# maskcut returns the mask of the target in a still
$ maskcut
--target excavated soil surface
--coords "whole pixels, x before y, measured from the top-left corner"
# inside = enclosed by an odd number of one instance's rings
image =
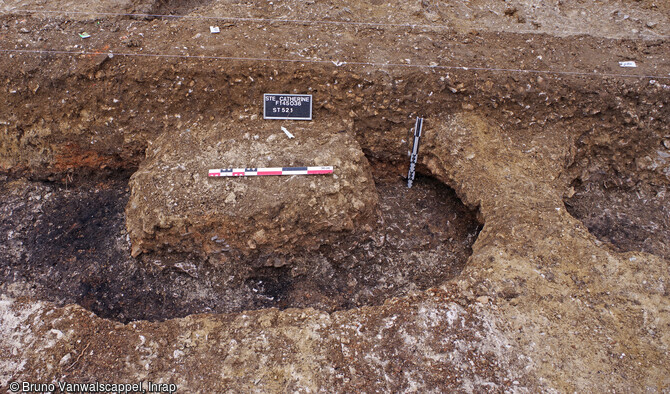
[[[670,244],[667,239],[670,232],[670,132],[667,127],[660,129],[655,139],[645,135],[650,129],[643,124],[632,129],[616,124],[610,125],[604,124],[602,128],[594,129],[580,136],[576,144],[575,160],[566,173],[567,180],[573,177],[564,196],[565,207],[570,214],[584,223],[590,232],[601,241],[613,246],[616,251],[638,251],[650,253],[668,259],[670,255]],[[624,125],[633,122],[634,113],[629,112],[623,120]],[[663,108],[665,104],[657,103],[658,108]]]
[[[667,186],[656,186],[645,184],[634,186],[621,185],[621,178],[610,175],[598,180],[590,180],[586,182],[576,182],[575,194],[564,202],[568,212],[583,222],[589,230],[593,234],[601,241],[610,243],[620,251],[642,251],[670,259],[670,244],[668,240],[670,232],[670,197]]]
[[[264,308],[310,307],[330,311],[383,303],[386,299],[426,289],[458,275],[466,262],[479,229],[473,212],[464,207],[452,190],[432,178],[420,177],[412,189],[408,189],[403,179],[378,167],[376,180],[382,214],[371,240],[362,241],[353,236],[331,245],[326,245],[313,253],[295,253],[292,262],[279,267],[270,255],[251,262],[241,262],[228,270],[194,256],[146,256],[138,260],[130,257],[130,245],[125,228],[124,211],[129,195],[126,179],[79,180],[76,186],[5,179],[0,187],[1,210],[0,236],[9,241],[0,247],[0,269],[3,292],[16,295],[29,295],[60,304],[77,303],[103,317],[125,322],[133,320],[161,320],[205,312],[234,312]],[[246,271],[235,268],[246,264],[257,268]],[[307,260],[305,264],[297,264],[295,260]]]
[[[236,2],[127,0],[77,3],[67,0],[48,2],[53,11],[16,11],[47,6],[30,0],[0,3],[0,131],[0,312],[0,387],[11,381],[171,381],[185,392],[667,392],[670,387],[670,319],[668,191],[670,184],[670,34],[669,3],[653,1],[479,0],[456,2],[307,1]],[[287,261],[264,257],[225,266],[194,255],[145,253],[132,259],[124,215],[130,173],[141,166],[147,148],[162,136],[177,136],[192,127],[260,121],[263,93],[312,93],[315,119],[338,118],[372,164],[380,214],[371,240],[350,236],[312,252],[296,250]],[[427,119],[417,170],[423,175],[409,191],[401,178],[407,164],[407,134],[417,115]],[[117,13],[188,14],[186,19]],[[620,67],[623,61],[635,61],[636,68]],[[212,24],[222,28],[218,35],[208,32]]]

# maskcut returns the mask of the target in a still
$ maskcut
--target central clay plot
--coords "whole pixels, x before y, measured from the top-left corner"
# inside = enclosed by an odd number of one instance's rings
[[[370,233],[375,220],[378,198],[368,162],[356,141],[336,122],[322,121],[299,125],[286,123],[295,137],[291,139],[280,128],[281,124],[255,121],[193,127],[180,133],[167,132],[147,148],[147,158],[130,182],[131,196],[126,210],[127,226],[134,256],[144,253],[190,253],[205,256],[224,264],[232,258],[253,255],[283,255],[299,250],[313,250],[355,231]],[[208,169],[238,167],[299,167],[303,166],[334,166],[334,174],[254,177],[208,177]]]

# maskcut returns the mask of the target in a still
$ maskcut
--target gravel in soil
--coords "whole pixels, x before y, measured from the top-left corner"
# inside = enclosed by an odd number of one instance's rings
[[[185,255],[131,257],[123,212],[129,196],[126,178],[82,181],[75,185],[6,179],[0,183],[0,237],[7,241],[0,244],[0,291],[13,296],[29,296],[62,304],[77,303],[103,317],[125,322],[136,320],[158,321],[203,312],[222,313],[264,308],[310,307],[330,311],[383,303],[386,299],[435,286],[459,274],[466,262],[479,229],[474,213],[468,210],[448,187],[431,178],[419,177],[413,189],[407,189],[404,180],[396,175],[379,176],[384,172],[378,170],[375,181],[379,192],[381,216],[374,237],[366,240],[349,237],[337,244],[327,245],[312,253],[295,252],[294,259],[310,259],[313,264],[277,264],[271,256],[265,256],[268,261],[248,265],[261,268],[239,272]],[[299,266],[311,268],[295,270]]]

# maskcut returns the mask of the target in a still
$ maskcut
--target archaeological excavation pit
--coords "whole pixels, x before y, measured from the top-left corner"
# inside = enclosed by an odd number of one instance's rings
[[[419,175],[413,187],[409,190],[397,167],[377,163],[370,168],[374,183],[368,186],[378,194],[378,206],[370,230],[361,235],[356,230],[309,251],[287,248],[287,252],[254,254],[249,256],[220,253],[208,256],[182,252],[164,253],[144,253],[133,259],[124,213],[130,194],[127,175],[78,179],[74,183],[29,181],[5,178],[2,183],[2,219],[0,233],[9,240],[0,250],[2,265],[0,270],[3,292],[13,296],[28,296],[62,305],[76,303],[103,317],[125,322],[139,320],[159,321],[196,313],[222,313],[267,308],[311,307],[327,311],[381,304],[389,298],[409,294],[439,285],[459,274],[467,260],[480,227],[475,213],[464,206],[449,187],[433,178]]]
[[[158,381],[177,384],[180,392],[662,392],[668,388],[668,216],[669,110],[668,4],[650,1],[592,3],[565,1],[542,5],[527,1],[427,2],[231,2],[157,0],[70,3],[11,1],[0,6],[0,295],[0,387],[11,381],[125,382]],[[265,94],[313,96],[310,121],[263,119]],[[334,166],[332,175],[208,178],[209,168]],[[419,116],[426,120],[413,188],[406,188],[410,131]]]
[[[619,252],[638,251],[653,254],[666,259],[670,258],[670,245],[667,238],[670,233],[670,194],[668,178],[670,171],[670,135],[659,133],[650,138],[643,127],[627,126],[588,132],[581,136],[577,144],[576,159],[568,172],[573,178],[564,199],[567,211],[582,222],[599,241],[610,245]],[[654,122],[653,117],[644,127]]]
[[[666,259],[670,258],[670,252],[667,237],[670,232],[670,202],[667,185],[663,186],[642,183],[634,186],[621,184],[621,178],[610,173],[600,178],[590,179],[586,182],[579,180],[574,181],[574,195],[565,201],[568,212],[584,223],[591,233],[601,241],[611,244],[619,251],[640,251],[657,255]]]

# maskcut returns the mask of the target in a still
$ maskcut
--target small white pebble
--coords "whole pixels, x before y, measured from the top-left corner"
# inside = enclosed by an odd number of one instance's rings
[[[63,356],[59,362],[59,365],[63,366],[64,365],[70,362],[70,361],[72,357],[70,353],[69,353],[64,356]]]

